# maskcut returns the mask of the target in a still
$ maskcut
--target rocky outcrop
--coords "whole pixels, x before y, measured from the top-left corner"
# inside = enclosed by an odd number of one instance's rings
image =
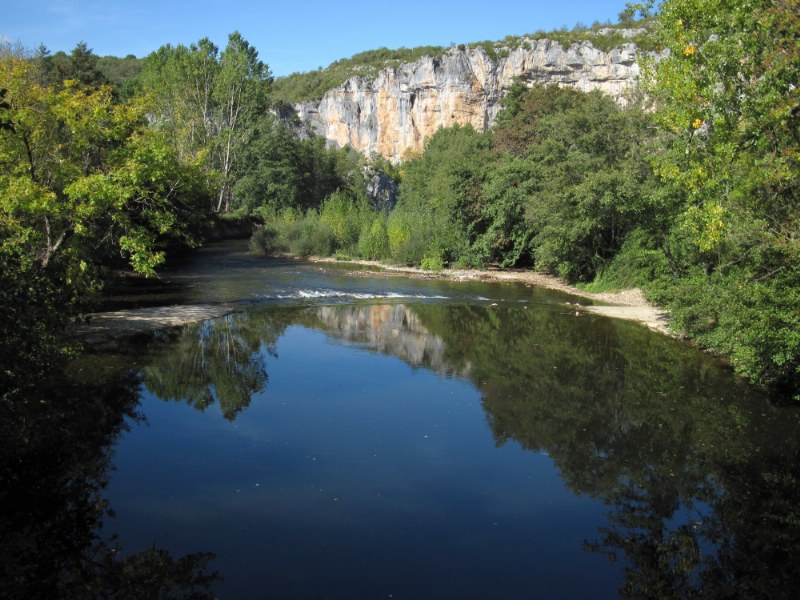
[[[363,168],[362,173],[364,177],[367,196],[376,210],[389,211],[395,206],[399,192],[397,184],[393,179],[386,174],[369,165]]]
[[[470,124],[480,131],[490,127],[501,107],[500,102],[506,90],[518,79],[529,84],[554,84],[576,88],[586,92],[599,89],[624,105],[633,89],[639,72],[636,44],[628,43],[605,53],[587,42],[565,47],[555,41],[545,40],[525,40],[515,49],[499,49],[496,57],[490,57],[483,47],[450,49],[441,57],[425,57],[415,62],[383,69],[374,79],[356,76],[326,94],[320,102],[305,102],[296,106],[299,117],[308,122],[314,131],[339,147],[348,145],[365,154],[375,153],[396,162],[409,154],[421,152],[425,140],[441,127]]]

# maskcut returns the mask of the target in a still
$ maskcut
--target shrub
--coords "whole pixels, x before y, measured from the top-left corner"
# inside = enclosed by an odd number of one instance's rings
[[[330,228],[334,241],[335,249],[340,249],[350,252],[357,247],[359,236],[369,215],[370,211],[366,203],[355,200],[346,192],[339,190],[329,196],[324,202],[320,211],[320,224]]]
[[[389,248],[386,224],[386,218],[381,214],[377,214],[371,221],[365,224],[358,242],[358,250],[360,255],[366,259],[377,260],[388,257],[389,252]]]
[[[446,265],[445,264],[444,253],[442,249],[431,248],[421,260],[421,265],[422,269],[430,271],[440,271],[444,269]]]
[[[261,254],[270,256],[285,249],[280,244],[278,240],[278,233],[276,229],[270,226],[262,226],[255,231],[251,237],[249,246],[252,253]]]

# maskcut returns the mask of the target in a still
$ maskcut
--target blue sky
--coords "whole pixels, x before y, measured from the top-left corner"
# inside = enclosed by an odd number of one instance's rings
[[[43,43],[52,51],[69,51],[80,41],[85,41],[97,54],[123,56],[130,54],[142,57],[164,44],[190,44],[205,36],[223,48],[230,32],[237,30],[255,47],[276,76],[312,70],[361,51],[385,46],[391,48],[498,40],[510,34],[516,35],[595,21],[615,20],[625,5],[625,0],[462,0],[457,2],[429,0],[397,0],[387,3],[375,1],[261,0],[157,0],[27,0],[23,2],[5,2],[0,20],[0,40],[20,43],[32,49]]]

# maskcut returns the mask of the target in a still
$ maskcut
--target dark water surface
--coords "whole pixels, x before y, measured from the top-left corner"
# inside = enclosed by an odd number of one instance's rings
[[[800,414],[795,407],[780,407],[736,378],[718,360],[635,324],[575,313],[564,305],[574,298],[522,285],[463,283],[355,276],[345,268],[246,257],[242,243],[210,246],[169,277],[185,284],[172,300],[240,303],[241,313],[110,347],[75,363],[73,385],[93,385],[95,397],[131,395],[126,431],[112,424],[97,447],[108,448],[107,487],[98,493],[115,515],[104,520],[102,538],[116,533],[120,557],[158,548],[176,561],[190,553],[214,553],[207,567],[225,578],[212,586],[215,597],[226,598],[790,598],[800,589]]]

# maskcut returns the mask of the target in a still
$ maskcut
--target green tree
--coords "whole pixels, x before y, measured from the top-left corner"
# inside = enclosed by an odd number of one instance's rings
[[[199,189],[192,183],[197,177],[179,165],[162,139],[147,129],[145,116],[149,107],[142,101],[114,104],[111,87],[90,88],[68,80],[61,89],[40,85],[35,65],[21,56],[5,55],[0,60],[0,77],[8,86],[9,117],[14,129],[0,129],[0,211],[21,246],[47,268],[55,259],[67,285],[82,290],[91,282],[89,266],[99,258],[122,253],[136,270],[152,276],[155,267],[164,260],[163,241],[172,236],[189,241],[192,220],[179,219],[182,210],[198,214],[192,203]]]
[[[424,214],[428,224],[424,240],[416,240],[416,234],[408,238],[423,253],[443,254],[445,262],[480,263],[483,257],[473,257],[470,252],[471,244],[484,227],[481,218],[481,187],[489,155],[489,138],[468,125],[441,129],[426,142],[425,151],[421,156],[408,162],[404,167],[403,179],[400,188],[400,197],[396,210]],[[416,255],[407,257],[412,262],[420,262],[423,256]]]
[[[141,79],[144,90],[153,95],[157,112],[156,126],[168,132],[173,139],[181,161],[194,164],[204,169],[209,188],[215,189],[214,211],[227,212],[232,208],[233,191],[238,179],[249,170],[241,155],[253,129],[265,115],[272,78],[266,64],[259,60],[257,51],[237,31],[229,35],[228,44],[222,52],[206,37],[188,47],[165,45],[145,59]]]
[[[212,96],[217,106],[217,128],[215,152],[220,173],[220,188],[216,206],[217,211],[228,211],[230,207],[231,191],[240,169],[237,163],[238,155],[241,150],[244,138],[244,133],[266,109],[267,94],[272,80],[268,67],[258,59],[258,52],[237,32],[230,34],[227,46],[220,56],[219,71],[213,82]]]
[[[301,143],[290,128],[268,116],[264,116],[251,128],[245,134],[245,139],[239,156],[243,172],[232,190],[232,209],[251,212],[263,206],[275,211],[300,205],[303,174],[301,154]]]
[[[212,167],[210,147],[216,126],[213,115],[214,103],[212,96],[214,80],[219,69],[219,50],[207,37],[188,47],[165,45],[145,58],[141,78],[143,88],[153,96],[157,118],[156,127],[169,133],[181,160],[185,162],[195,162],[210,171]]]
[[[669,0],[659,3],[654,29],[657,41],[670,55],[646,64],[644,83],[657,108],[656,116],[666,141],[663,150],[655,156],[654,167],[666,185],[685,198],[673,236],[683,243],[685,279],[664,283],[663,301],[671,303],[678,324],[704,344],[730,355],[736,367],[753,379],[797,393],[800,384],[800,194],[796,184],[800,176],[800,92],[796,84],[800,75],[800,3],[796,0]]]
[[[621,109],[612,99],[597,92],[587,94],[554,86],[529,88],[519,85],[511,89],[492,133],[492,148],[496,156],[486,173],[480,210],[483,232],[478,242],[484,253],[503,266],[515,266],[533,263],[539,268],[553,271],[570,280],[591,281],[619,251],[629,231],[653,218],[655,198],[643,193],[651,173],[645,161],[645,143],[639,141],[647,135],[648,116],[638,109]]]
[[[80,41],[72,51],[70,55],[70,69],[68,74],[70,79],[74,79],[86,86],[97,86],[108,82],[97,67],[99,57],[95,55],[85,42]]]

